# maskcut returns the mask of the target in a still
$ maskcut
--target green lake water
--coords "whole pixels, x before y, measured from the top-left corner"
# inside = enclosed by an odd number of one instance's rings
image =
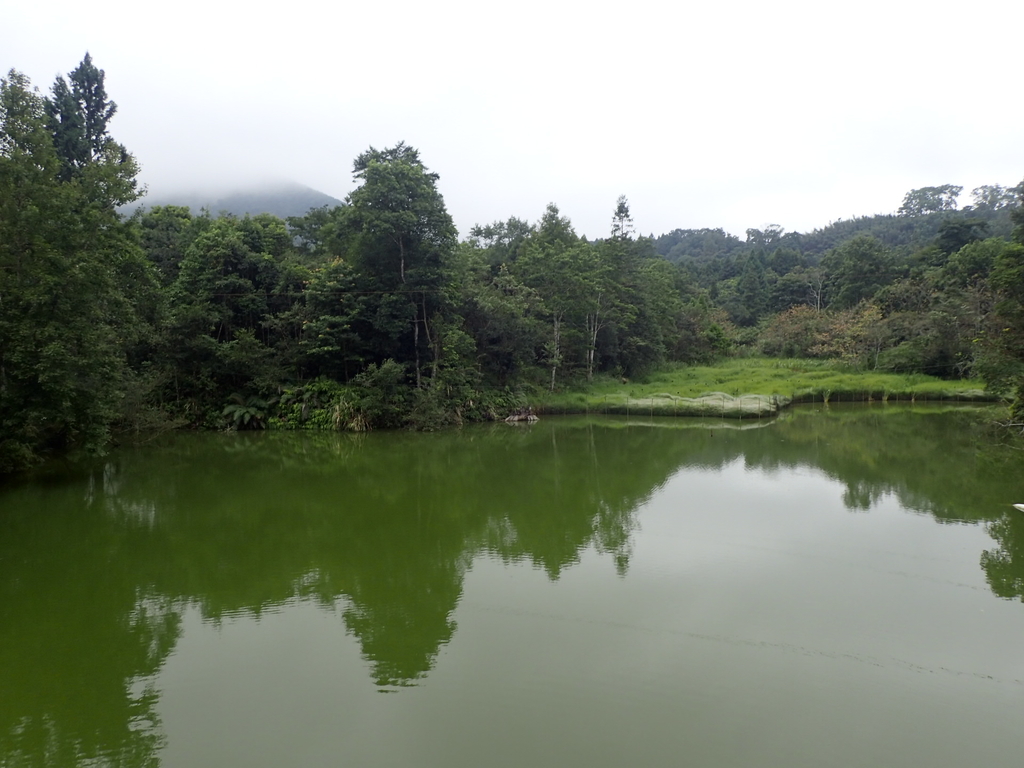
[[[486,425],[435,434],[242,433],[173,435],[140,449],[123,448],[92,464],[59,466],[0,487],[0,766],[246,766],[516,766],[892,766],[1019,766],[1024,758],[1024,516],[1010,505],[1024,500],[1024,451],[1003,445],[987,425],[991,410],[877,406],[793,409],[775,421],[738,424],[696,420],[546,419],[533,426]]]

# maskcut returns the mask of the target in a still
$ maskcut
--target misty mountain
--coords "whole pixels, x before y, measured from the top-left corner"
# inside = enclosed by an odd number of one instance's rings
[[[166,205],[186,206],[195,214],[206,207],[214,217],[226,212],[238,217],[267,213],[283,218],[305,215],[312,208],[341,205],[342,201],[312,188],[296,183],[284,183],[241,189],[224,193],[192,192],[147,194],[139,203],[147,208]]]

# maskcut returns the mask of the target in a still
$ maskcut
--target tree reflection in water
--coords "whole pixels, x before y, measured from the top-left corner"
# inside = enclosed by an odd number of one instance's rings
[[[605,554],[619,575],[627,575],[639,508],[681,467],[721,468],[738,460],[766,472],[810,467],[842,483],[850,510],[867,510],[884,495],[895,495],[903,506],[943,522],[983,522],[999,546],[981,554],[981,565],[995,595],[1016,599],[1024,595],[1024,516],[1007,507],[1021,473],[1021,452],[998,447],[975,412],[896,408],[833,408],[828,414],[797,408],[764,428],[735,430],[676,419],[642,427],[619,421],[550,420],[528,428],[493,427],[438,434],[318,434],[184,435],[142,452],[124,451],[88,471],[38,478],[5,489],[0,507],[0,764],[68,764],[153,765],[162,742],[154,689],[145,687],[179,640],[183,609],[196,605],[206,620],[261,612],[297,598],[338,607],[381,687],[412,685],[427,674],[457,629],[453,619],[468,568],[481,553],[533,565],[555,581],[590,548]]]

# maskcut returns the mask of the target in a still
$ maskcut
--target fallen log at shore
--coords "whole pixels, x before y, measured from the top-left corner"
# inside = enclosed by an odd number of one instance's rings
[[[509,423],[520,422],[535,422],[539,420],[537,416],[534,413],[532,407],[522,407],[505,418],[505,422]]]

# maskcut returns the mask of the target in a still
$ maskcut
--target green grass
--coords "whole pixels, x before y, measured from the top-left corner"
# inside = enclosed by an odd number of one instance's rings
[[[608,413],[648,412],[657,415],[723,415],[739,417],[755,417],[773,413],[791,402],[915,401],[930,400],[973,402],[994,400],[984,390],[983,382],[975,380],[946,381],[921,374],[905,375],[870,371],[860,372],[845,369],[833,362],[797,359],[735,358],[710,366],[685,366],[659,372],[641,381],[623,381],[617,378],[601,377],[582,390],[540,394],[535,406],[540,412],[555,413],[603,412]]]

